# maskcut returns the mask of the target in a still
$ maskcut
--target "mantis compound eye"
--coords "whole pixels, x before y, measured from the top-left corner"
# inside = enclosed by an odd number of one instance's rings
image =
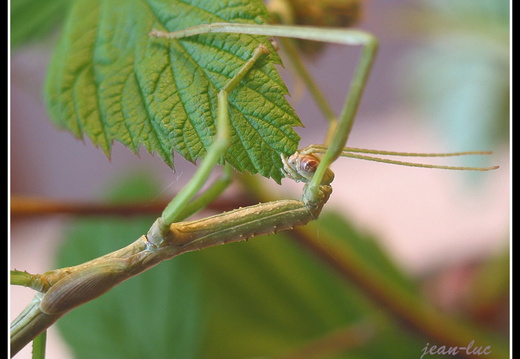
[[[320,158],[314,154],[302,154],[298,151],[286,159],[282,155],[282,160],[284,163],[284,171],[287,176],[298,182],[302,181],[307,183],[311,181],[320,163]],[[334,178],[333,172],[329,169],[327,169],[321,182],[323,184],[330,184]]]
[[[303,173],[308,174],[312,176],[316,171],[317,168],[320,162],[319,158],[317,156],[310,154],[306,155],[300,155],[299,160],[299,166],[298,170]]]
[[[299,154],[298,161],[298,166],[297,170],[303,177],[307,179],[306,183],[311,180],[318,167],[320,163],[320,158],[313,154],[304,154],[306,155]],[[321,181],[321,185],[327,185],[331,183],[334,178],[334,174],[331,170],[327,168]]]

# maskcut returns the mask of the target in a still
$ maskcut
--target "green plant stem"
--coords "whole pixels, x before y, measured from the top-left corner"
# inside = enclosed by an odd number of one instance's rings
[[[50,283],[47,282],[44,276],[36,274],[36,275],[29,273],[25,271],[10,270],[10,284],[15,285],[24,286],[35,290],[40,292],[44,292],[50,287]]]
[[[32,359],[45,359],[46,349],[46,331],[43,331],[41,334],[36,337],[33,341],[33,346]]]
[[[34,276],[29,273],[25,271],[11,270],[10,273],[10,284],[13,285],[18,285],[22,286],[31,287],[34,282]]]

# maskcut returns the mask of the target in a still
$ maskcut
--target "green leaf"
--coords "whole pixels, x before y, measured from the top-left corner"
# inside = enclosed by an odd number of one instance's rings
[[[231,144],[223,159],[239,171],[260,174],[278,181],[282,178],[280,153],[292,153],[297,149],[299,138],[292,127],[302,125],[286,100],[287,89],[273,66],[281,61],[265,36],[221,34],[205,34],[178,40],[152,38],[147,35],[153,29],[173,31],[200,24],[217,22],[262,23],[267,21],[268,15],[262,1],[219,1],[113,0],[105,1],[77,0],[71,10],[50,68],[46,86],[47,103],[55,123],[80,138],[85,135],[109,156],[113,141],[119,141],[136,153],[142,145],[151,153],[157,152],[168,165],[173,166],[173,150],[193,162],[204,156],[214,137],[217,108],[217,94],[247,60],[261,41],[273,50],[268,57],[260,60],[229,97],[232,127]]]

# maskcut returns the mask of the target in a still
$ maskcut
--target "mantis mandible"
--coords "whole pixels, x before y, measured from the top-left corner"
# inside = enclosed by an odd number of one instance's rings
[[[161,262],[186,252],[226,243],[240,241],[259,235],[272,233],[305,224],[317,218],[332,192],[331,183],[335,177],[329,166],[340,156],[380,161],[390,163],[425,167],[466,170],[489,170],[497,167],[476,168],[470,167],[432,166],[382,159],[370,155],[433,156],[448,156],[474,154],[488,154],[488,152],[465,152],[442,154],[421,154],[375,151],[345,147],[368,76],[377,51],[377,41],[371,34],[358,30],[342,29],[304,28],[296,26],[258,25],[215,23],[189,28],[172,34],[153,29],[149,35],[160,41],[170,37],[175,39],[214,32],[254,34],[295,38],[350,45],[363,46],[359,64],[340,116],[330,122],[330,138],[325,145],[312,145],[289,156],[281,155],[284,166],[281,170],[288,178],[305,183],[301,200],[279,200],[239,209],[195,221],[179,222],[221,193],[231,170],[226,166],[223,181],[211,187],[198,198],[193,200],[207,180],[211,172],[224,154],[229,143],[229,129],[228,96],[247,75],[256,62],[270,51],[263,45],[258,46],[249,59],[220,92],[218,98],[217,132],[209,150],[192,179],[169,204],[147,233],[126,247],[77,266],[58,269],[39,275],[26,274],[20,283],[38,291],[32,302],[11,324],[11,356],[15,354],[67,312],[80,305],[96,298],[129,278],[149,269]]]

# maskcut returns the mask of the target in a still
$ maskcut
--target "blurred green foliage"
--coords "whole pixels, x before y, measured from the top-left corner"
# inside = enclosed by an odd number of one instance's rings
[[[49,35],[52,30],[55,30],[64,19],[70,5],[72,1],[68,0],[38,1],[37,0],[10,0],[10,44],[12,49],[15,49],[23,44],[41,39]]]

